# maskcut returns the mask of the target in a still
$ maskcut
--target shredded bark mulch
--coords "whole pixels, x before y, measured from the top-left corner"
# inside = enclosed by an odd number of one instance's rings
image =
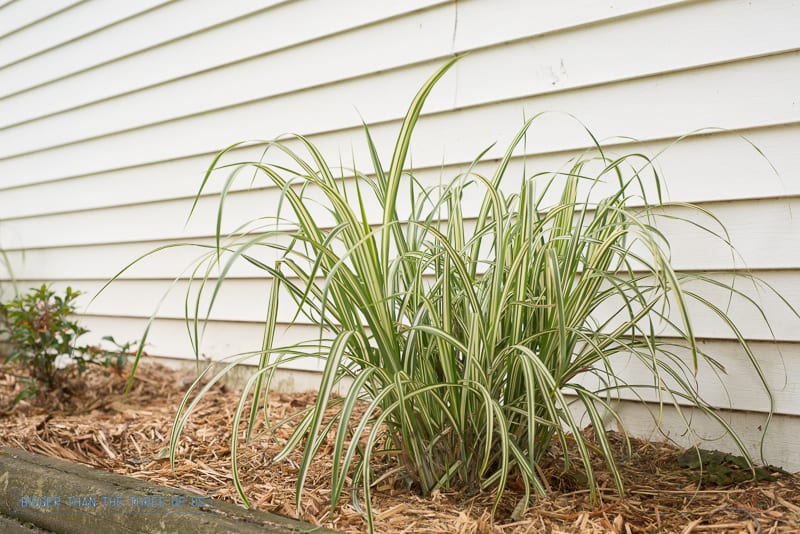
[[[766,480],[741,482],[718,488],[679,459],[684,451],[669,444],[633,440],[633,456],[623,456],[622,438],[613,436],[619,447],[626,496],[617,495],[611,476],[598,462],[597,471],[602,487],[599,502],[593,502],[580,483],[582,475],[577,471],[564,472],[563,453],[556,446],[541,467],[552,492],[547,499],[537,499],[518,519],[510,519],[523,492],[511,482],[492,521],[493,495],[446,490],[425,498],[408,490],[400,473],[387,465],[372,491],[377,532],[405,532],[524,533],[528,532],[637,533],[800,533],[800,476],[770,470]],[[216,384],[200,402],[180,437],[174,476],[169,467],[168,444],[176,408],[194,377],[146,360],[138,368],[131,393],[122,399],[128,372],[108,374],[97,368],[71,377],[63,393],[47,392],[11,407],[11,402],[23,386],[19,369],[0,366],[0,444],[68,460],[241,504],[233,484],[230,465],[230,430],[240,393]],[[239,469],[244,488],[254,508],[300,519],[345,532],[364,532],[367,526],[361,511],[345,497],[332,514],[329,506],[331,462],[329,446],[312,467],[298,512],[294,500],[299,456],[277,463],[271,461],[292,429],[280,428],[273,438],[264,436],[239,449]],[[270,416],[275,422],[313,403],[314,392],[298,394],[270,393]]]

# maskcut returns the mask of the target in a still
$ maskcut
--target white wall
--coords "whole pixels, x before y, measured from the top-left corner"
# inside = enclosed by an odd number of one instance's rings
[[[659,160],[672,200],[699,203],[726,223],[744,264],[800,308],[800,31],[800,6],[795,0],[747,1],[681,1],[653,0],[530,2],[525,0],[393,1],[140,0],[136,2],[45,0],[16,0],[0,4],[0,244],[11,256],[22,288],[45,282],[82,289],[88,298],[126,263],[154,247],[177,240],[209,241],[214,232],[214,183],[188,226],[184,226],[194,193],[214,152],[238,140],[273,137],[288,131],[309,135],[332,161],[342,157],[368,168],[360,126],[361,116],[370,124],[381,151],[386,152],[415,89],[452,54],[469,52],[432,92],[412,148],[413,166],[423,175],[460,167],[495,140],[499,144],[487,157],[496,157],[526,117],[544,109],[573,113],[602,140],[624,135],[641,140],[639,148],[652,154],[694,129],[713,127],[668,150]],[[800,430],[800,327],[775,299],[759,294],[775,327],[771,334],[742,306],[731,311],[755,346],[775,390],[782,438],[772,440],[769,460],[800,468],[800,453],[786,437]],[[157,255],[126,273],[84,311],[83,320],[97,338],[111,333],[118,339],[137,339],[163,292],[196,254],[189,250]],[[267,285],[253,270],[237,270],[215,312],[202,352],[213,359],[258,347]],[[754,413],[740,419],[743,433],[754,436],[766,404],[727,334],[713,320],[702,318],[697,333],[730,367],[729,400],[716,391],[721,405]],[[528,140],[529,163],[552,168],[589,142],[569,120],[554,117],[535,130]],[[182,281],[161,308],[147,352],[173,358],[192,358],[183,318]],[[683,230],[673,230],[675,266],[685,270],[726,270],[734,267],[730,254]],[[275,192],[264,188],[236,194],[236,213],[244,219],[264,212]],[[778,171],[778,175],[741,136],[758,145]],[[286,336],[302,336],[313,327],[299,324]],[[631,150],[630,142],[616,138],[614,149]]]

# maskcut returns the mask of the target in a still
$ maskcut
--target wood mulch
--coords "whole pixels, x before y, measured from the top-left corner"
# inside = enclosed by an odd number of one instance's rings
[[[627,492],[622,498],[614,491],[610,476],[598,464],[599,478],[605,486],[599,503],[592,504],[587,493],[579,486],[580,473],[563,473],[563,464],[556,449],[543,467],[552,491],[550,498],[535,501],[519,520],[509,519],[521,493],[511,484],[493,522],[490,516],[492,494],[468,495],[454,490],[442,491],[426,498],[405,490],[401,478],[388,476],[378,482],[372,494],[378,532],[412,532],[517,533],[534,532],[637,533],[641,532],[698,533],[800,533],[800,475],[779,475],[771,482],[747,482],[728,487],[699,486],[691,479],[693,472],[676,465],[680,450],[668,444],[634,441],[634,455],[621,465]],[[174,477],[170,470],[167,448],[175,411],[193,377],[145,360],[138,370],[131,394],[122,402],[126,376],[93,369],[69,381],[68,396],[46,394],[10,409],[10,402],[20,389],[19,370],[0,367],[0,444],[86,464],[169,486],[186,488],[213,497],[240,503],[230,472],[230,428],[239,393],[216,385],[201,401],[181,436]],[[239,468],[244,487],[255,508],[305,520],[344,532],[362,532],[367,529],[361,513],[347,499],[330,515],[329,507],[330,457],[320,457],[311,470],[298,515],[294,502],[298,457],[279,463],[270,462],[290,430],[280,429],[274,441],[265,437],[239,449]],[[277,420],[313,403],[314,393],[290,394],[270,394],[271,415]]]

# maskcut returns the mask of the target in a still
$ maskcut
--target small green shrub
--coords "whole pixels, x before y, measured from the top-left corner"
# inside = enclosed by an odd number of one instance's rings
[[[199,350],[203,312],[206,320],[233,264],[243,260],[263,271],[270,295],[261,349],[236,357],[204,387],[199,378],[181,405],[171,436],[172,462],[181,430],[199,399],[233,365],[256,354],[260,365],[243,390],[233,429],[245,420],[252,440],[257,412],[267,410],[266,393],[277,365],[310,355],[325,362],[316,406],[296,420],[294,432],[276,462],[300,447],[304,451],[297,482],[298,504],[311,461],[329,437],[334,438],[331,504],[335,508],[349,480],[356,504],[361,486],[371,527],[370,494],[375,452],[390,453],[413,486],[426,495],[443,486],[494,491],[498,501],[511,477],[527,489],[516,511],[525,510],[531,493],[544,494],[547,486],[537,468],[554,441],[578,452],[588,487],[594,495],[598,484],[592,469],[592,450],[598,451],[622,492],[622,482],[606,431],[609,422],[623,424],[614,403],[624,391],[674,406],[681,415],[688,402],[730,432],[746,457],[746,448],[727,423],[700,394],[696,375],[703,366],[719,373],[725,367],[699,347],[690,317],[690,303],[712,311],[729,327],[772,405],[772,397],[755,354],[723,310],[706,298],[698,288],[724,287],[732,296],[744,294],[705,273],[675,272],[670,261],[669,243],[655,225],[660,217],[678,217],[662,209],[661,182],[650,159],[638,153],[612,157],[598,144],[559,171],[530,172],[514,179],[519,188],[509,195],[501,186],[514,155],[538,117],[528,120],[487,177],[476,172],[482,153],[466,171],[437,187],[425,188],[405,166],[411,135],[427,95],[452,62],[437,71],[415,97],[404,120],[388,168],[381,163],[367,127],[363,128],[373,164],[370,174],[331,167],[314,145],[301,135],[264,143],[262,159],[227,165],[220,163],[237,144],[217,155],[203,181],[194,206],[215,169],[230,169],[219,200],[216,243],[199,261],[192,276],[198,294],[187,320],[195,349]],[[280,202],[261,219],[228,236],[221,234],[223,209],[233,182],[241,175],[263,177],[281,192]],[[278,306],[289,306],[319,327],[319,336],[299,345],[281,346],[276,340]],[[709,212],[685,205],[706,222],[684,219],[692,227],[728,241],[724,230]],[[237,474],[238,432],[231,432],[233,479],[243,500],[248,503]],[[642,369],[635,383],[628,383],[616,370],[634,360]],[[596,445],[587,443],[575,412],[582,412],[595,429]],[[345,378],[353,383],[343,398],[330,395]],[[368,403],[362,419],[350,423],[358,401]],[[278,261],[262,260],[264,251],[278,252]],[[322,419],[329,408],[338,409],[331,423]],[[325,223],[315,211],[320,204],[328,216]],[[674,338],[681,338],[689,357],[684,356]],[[210,293],[209,304],[201,308],[202,293]],[[666,326],[674,340],[658,337]],[[379,206],[380,220],[367,216]],[[478,198],[476,213],[467,212]]]
[[[15,297],[12,301],[0,305],[0,330],[6,337],[5,342],[10,345],[10,353],[6,361],[10,363],[15,362],[28,371],[31,379],[15,401],[34,396],[43,388],[55,391],[62,390],[62,378],[65,373],[66,366],[60,365],[59,358],[76,364],[79,373],[83,373],[90,363],[121,370],[125,366],[131,344],[119,345],[111,337],[103,338],[117,345],[120,351],[110,352],[94,346],[76,344],[78,338],[89,331],[74,320],[75,300],[81,293],[68,287],[63,295],[58,294],[48,286],[44,284],[38,288],[31,288],[30,292]]]

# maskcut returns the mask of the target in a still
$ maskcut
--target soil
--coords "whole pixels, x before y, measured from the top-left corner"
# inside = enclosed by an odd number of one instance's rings
[[[538,499],[520,518],[510,519],[522,491],[510,483],[494,518],[490,517],[493,495],[446,490],[427,497],[406,490],[401,476],[382,464],[375,467],[386,472],[372,492],[377,532],[449,532],[484,533],[569,532],[768,533],[800,532],[800,475],[772,472],[769,480],[741,482],[722,487],[698,480],[698,471],[679,461],[683,451],[669,444],[633,440],[633,454],[629,459],[622,454],[621,438],[613,436],[619,447],[626,494],[620,498],[608,473],[598,461],[596,469],[602,486],[599,502],[592,502],[587,491],[580,488],[580,472],[564,472],[563,453],[555,447],[541,467],[552,492],[546,499]],[[173,475],[168,460],[169,437],[177,407],[194,376],[169,369],[145,359],[137,370],[132,391],[123,399],[128,372],[106,374],[102,368],[71,376],[62,395],[49,392],[11,407],[11,402],[22,387],[20,370],[0,366],[0,444],[60,458],[241,504],[232,480],[230,461],[230,430],[239,393],[216,384],[199,403],[181,435]],[[262,437],[239,449],[239,470],[245,491],[255,508],[301,519],[344,532],[364,532],[367,526],[359,509],[345,499],[332,514],[329,508],[330,457],[319,457],[312,467],[298,511],[294,503],[298,456],[279,463],[271,461],[292,429],[280,427],[273,438]],[[277,421],[313,403],[314,392],[298,394],[270,393],[270,417]]]

